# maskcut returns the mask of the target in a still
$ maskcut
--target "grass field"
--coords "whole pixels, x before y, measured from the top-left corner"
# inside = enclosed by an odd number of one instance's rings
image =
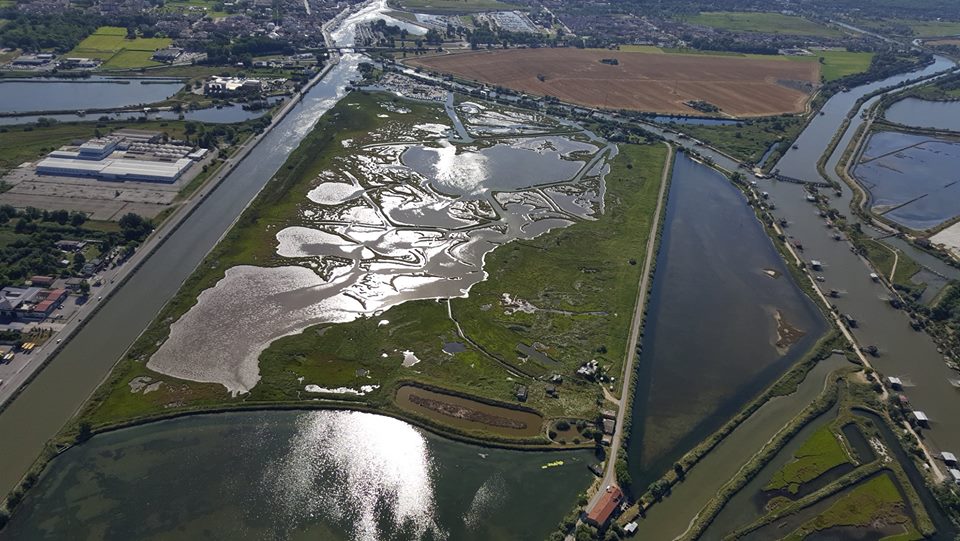
[[[143,38],[139,37],[133,40],[126,39],[126,28],[103,26],[82,41],[71,51],[65,56],[95,58],[104,61],[102,69],[127,69],[160,65],[160,63],[149,60],[155,50],[168,47],[173,41],[168,38]]]
[[[34,127],[12,126],[0,128],[0,171],[8,170],[28,161],[32,161],[45,154],[76,139],[85,139],[93,137],[98,130],[96,122],[77,122],[75,123],[57,123],[47,127]],[[134,127],[138,129],[152,129],[165,132],[174,138],[181,138],[183,134],[183,122],[175,121],[134,123],[117,121],[108,123],[98,131],[105,134],[111,130],[123,127]]]
[[[874,56],[873,52],[852,52],[841,50],[825,50],[823,51],[812,51],[815,55],[811,57],[787,57],[795,61],[817,61],[821,63],[821,76],[825,83],[850,75],[867,71]]]
[[[786,464],[774,474],[763,490],[786,490],[792,494],[796,494],[802,485],[811,481],[835,467],[850,462],[850,458],[845,450],[840,444],[829,425],[825,425],[811,435],[794,454],[794,459]]]
[[[191,12],[201,11],[211,17],[223,17],[229,14],[224,11],[220,11],[216,10],[217,2],[210,0],[169,0],[164,3],[162,10],[168,12]]]
[[[754,32],[806,36],[829,37],[838,37],[842,35],[841,31],[833,27],[829,27],[797,16],[788,16],[780,13],[766,12],[702,12],[695,16],[686,18],[685,22],[726,30],[741,32]]]
[[[393,0],[390,4],[397,4],[402,8],[413,12],[444,14],[471,13],[489,11],[510,10],[519,9],[517,5],[494,0]]]
[[[910,518],[906,515],[904,503],[894,482],[889,474],[884,472],[858,485],[841,497],[821,514],[804,524],[784,538],[784,541],[801,541],[813,533],[837,527],[872,528],[878,524],[888,527],[899,525],[903,529],[896,538],[900,541],[918,540],[923,538],[916,530]]]
[[[770,117],[746,120],[735,125],[681,125],[677,128],[695,138],[720,149],[744,162],[757,163],[771,145],[780,141],[792,141],[800,132],[804,126],[803,118],[799,116],[787,116],[785,117]],[[771,156],[768,160],[772,163],[778,156]]]
[[[264,403],[302,403],[303,381],[327,387],[354,386],[374,382],[383,389],[362,399],[368,406],[402,414],[392,402],[393,389],[411,380],[494,400],[514,402],[513,394],[519,380],[531,388],[527,404],[548,416],[592,418],[597,412],[598,385],[566,376],[559,400],[544,396],[545,381],[511,377],[501,363],[468,344],[467,349],[452,356],[441,352],[444,342],[459,340],[456,326],[447,315],[447,303],[428,300],[403,303],[375,316],[335,325],[320,325],[276,341],[260,355],[260,381],[246,397],[232,399],[222,386],[184,381],[151,372],[144,363],[168,334],[168,325],[195,304],[198,294],[216,283],[228,269],[239,264],[277,264],[275,229],[296,222],[307,193],[318,175],[354,151],[342,143],[349,139],[356,148],[380,137],[385,126],[402,131],[405,124],[444,121],[443,109],[433,105],[403,103],[411,111],[398,120],[382,121],[378,96],[353,94],[327,113],[237,223],[140,338],[83,413],[95,426],[177,408],[240,404],[244,401]],[[468,337],[505,361],[517,362],[516,343],[538,339],[556,350],[560,366],[553,369],[570,377],[584,359],[599,358],[616,372],[621,365],[631,314],[666,151],[662,145],[623,145],[607,178],[606,213],[596,221],[584,221],[530,240],[506,244],[486,256],[487,280],[472,287],[469,298],[451,299],[452,311]],[[477,304],[498,303],[504,290],[544,308],[606,312],[580,315],[554,312],[506,314],[501,310],[483,310]],[[141,374],[165,382],[161,389],[146,395],[131,393],[127,383]],[[421,360],[414,371],[384,359],[381,354],[412,349]],[[546,265],[553,269],[551,273],[535,272]]]

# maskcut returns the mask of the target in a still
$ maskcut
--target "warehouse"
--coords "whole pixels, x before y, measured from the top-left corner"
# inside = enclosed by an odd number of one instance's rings
[[[187,158],[182,158],[175,161],[151,161],[120,158],[110,158],[99,160],[78,159],[61,155],[46,157],[38,163],[36,169],[39,174],[70,176],[92,177],[102,180],[160,182],[165,183],[173,183],[192,165],[193,161]]]

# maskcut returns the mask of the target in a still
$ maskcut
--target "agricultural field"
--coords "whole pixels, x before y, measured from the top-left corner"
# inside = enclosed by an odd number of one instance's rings
[[[798,16],[790,16],[779,13],[771,12],[760,13],[756,12],[702,12],[695,16],[684,18],[684,22],[737,32],[749,32],[834,38],[844,35],[839,29],[821,24]]]
[[[414,12],[440,14],[472,13],[490,11],[513,10],[521,7],[514,4],[497,0],[394,0],[390,2],[405,10]]]
[[[155,50],[168,47],[173,41],[168,38],[138,38],[131,40],[126,39],[126,29],[121,27],[111,27],[105,26],[97,29],[95,33],[87,37],[65,56],[72,57],[79,57],[96,58],[103,61],[102,69],[128,69],[153,66],[161,64],[149,59]]]
[[[840,444],[830,425],[825,425],[816,431],[794,454],[794,460],[786,464],[778,471],[774,475],[764,489],[772,491],[785,490],[791,494],[796,494],[802,485],[811,481],[835,467],[850,462],[850,458],[845,450]]]
[[[475,52],[409,60],[410,64],[431,70],[449,73],[464,79],[505,86],[515,90],[541,96],[554,96],[565,101],[593,107],[636,110],[670,114],[702,114],[684,102],[701,99],[720,108],[720,114],[746,117],[771,115],[803,111],[814,83],[820,80],[820,65],[815,62],[786,62],[778,57],[766,58],[569,49],[513,49]],[[618,60],[616,66],[600,61],[611,58]]]

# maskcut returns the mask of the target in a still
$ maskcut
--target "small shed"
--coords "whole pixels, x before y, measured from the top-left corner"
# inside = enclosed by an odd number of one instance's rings
[[[956,484],[960,485],[960,470],[958,470],[954,468],[949,468],[949,472],[953,480]]]
[[[924,412],[919,410],[912,411],[912,413],[918,425],[925,428],[929,428],[929,424],[930,420],[928,416]]]
[[[603,424],[603,429],[604,433],[610,435],[614,434],[615,430],[615,421],[610,419],[604,419]]]
[[[903,385],[901,379],[897,377],[888,377],[887,380],[891,388],[895,390],[901,390]]]
[[[953,466],[957,465],[957,458],[952,452],[943,451],[941,454],[941,459],[949,466]]]

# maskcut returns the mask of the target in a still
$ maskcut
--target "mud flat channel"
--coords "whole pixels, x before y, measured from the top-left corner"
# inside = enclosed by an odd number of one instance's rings
[[[514,408],[502,407],[444,393],[440,393],[410,385],[405,385],[398,388],[396,395],[396,403],[404,411],[464,430],[476,430],[482,434],[492,433],[505,436],[526,438],[538,435],[542,430],[543,418],[535,413]]]

